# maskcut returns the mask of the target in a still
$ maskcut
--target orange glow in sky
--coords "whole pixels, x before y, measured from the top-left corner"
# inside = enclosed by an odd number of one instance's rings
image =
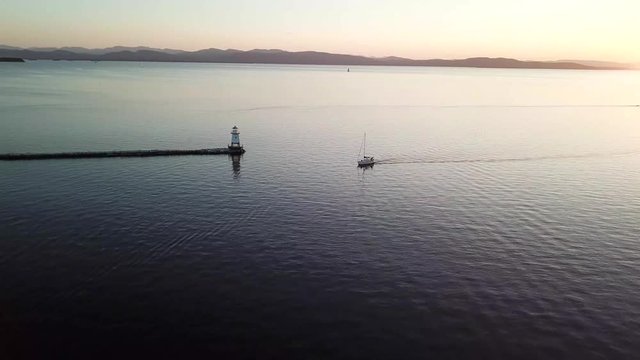
[[[0,44],[25,47],[56,46],[106,47],[115,45],[172,48],[191,50],[206,48],[278,48],[288,50],[313,50],[374,56],[401,56],[415,58],[460,58],[476,56],[509,57],[532,60],[585,59],[627,62],[640,62],[640,47],[636,45],[640,35],[640,1],[634,0],[519,0],[456,0],[332,0],[314,1],[292,0],[138,0],[134,1],[116,0],[3,0],[0,13]]]

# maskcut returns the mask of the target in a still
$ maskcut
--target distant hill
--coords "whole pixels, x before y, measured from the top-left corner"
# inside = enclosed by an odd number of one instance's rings
[[[144,47],[113,47],[102,49],[89,49],[77,47],[51,48],[19,48],[0,45],[0,57],[17,57],[30,60],[78,60],[101,61],[130,61],[236,63],[284,64],[333,65],[353,66],[358,65],[391,66],[428,66],[451,67],[502,68],[557,69],[579,69],[586,70],[609,69],[620,69],[620,66],[607,66],[611,63],[596,63],[588,64],[584,62],[570,61],[524,61],[507,58],[500,58],[478,57],[452,60],[442,59],[417,60],[398,57],[387,57],[379,58],[312,51],[292,52],[276,49],[257,49],[246,51],[231,49],[224,50],[214,48],[195,51],[186,51],[170,49],[159,49]]]
[[[4,45],[0,45],[0,49],[15,50],[19,50],[22,48],[10,46]]]
[[[92,49],[81,47],[63,47],[59,48],[51,47],[33,47],[25,49],[26,50],[41,52],[47,52],[59,50],[72,52],[77,53],[97,55],[102,55],[114,52],[125,51],[155,51],[174,54],[184,52],[183,50],[167,49],[160,49],[141,46],[137,47],[113,46],[115,47],[103,48],[90,48]],[[20,49],[21,48],[9,47],[4,47],[4,48]],[[0,45],[0,50],[4,46]]]
[[[637,66],[633,64],[622,63],[607,61],[585,60],[559,60],[559,62],[568,62],[580,64],[595,67],[600,67],[624,69],[634,68]]]

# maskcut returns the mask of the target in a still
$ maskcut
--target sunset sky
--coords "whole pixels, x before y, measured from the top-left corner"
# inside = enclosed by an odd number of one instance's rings
[[[477,56],[500,56],[534,60],[581,59],[640,62],[640,0],[483,0],[170,0],[0,0],[0,44],[25,47],[54,46],[106,47],[115,45],[172,48],[191,50],[206,48],[234,48],[246,50],[256,48],[277,48],[294,51],[313,50],[374,56],[394,55],[415,58],[459,58]]]

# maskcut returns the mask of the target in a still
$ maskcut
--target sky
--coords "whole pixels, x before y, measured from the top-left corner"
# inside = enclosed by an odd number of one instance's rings
[[[511,57],[526,60],[549,60],[568,59],[640,62],[640,0],[342,0],[0,0],[0,44],[24,47],[43,47],[78,46],[95,48],[119,45],[196,50],[206,48],[232,48],[246,50],[257,48],[281,49],[294,51],[313,50],[371,56],[398,56],[414,58],[462,58],[478,56]]]

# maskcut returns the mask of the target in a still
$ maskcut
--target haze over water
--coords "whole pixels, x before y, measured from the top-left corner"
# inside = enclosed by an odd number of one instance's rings
[[[0,162],[0,353],[36,355],[60,354],[193,356],[199,354],[277,358],[292,356],[326,358],[629,358],[637,354],[640,325],[640,225],[640,73],[631,71],[589,71],[366,67],[304,66],[61,62],[40,61],[0,66],[0,153],[223,147],[229,142],[231,126],[238,125],[247,152],[240,160],[222,156]],[[365,172],[354,167],[365,130],[368,152],[381,162]]]

